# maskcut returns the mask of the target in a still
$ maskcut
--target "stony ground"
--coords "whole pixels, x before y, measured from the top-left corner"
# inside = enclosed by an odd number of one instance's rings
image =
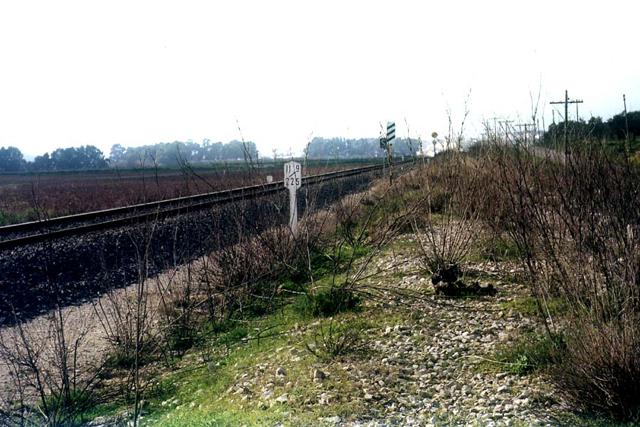
[[[342,426],[468,425],[499,426],[559,425],[556,416],[567,411],[554,395],[554,389],[542,374],[522,376],[507,373],[499,364],[490,362],[497,348],[536,328],[534,320],[508,308],[508,302],[525,295],[527,291],[513,280],[519,273],[515,263],[480,262],[468,266],[468,271],[482,274],[483,280],[498,287],[498,296],[490,297],[446,300],[433,296],[433,286],[419,271],[419,261],[409,254],[394,253],[378,259],[373,267],[385,271],[370,284],[389,289],[371,303],[365,313],[384,319],[381,325],[368,329],[365,341],[369,343],[362,354],[317,364],[308,371],[314,382],[313,391],[304,393],[304,405],[311,409],[320,405],[329,408],[336,402],[360,401],[363,412],[322,417],[318,424]],[[298,380],[290,367],[304,355],[298,344],[281,349],[253,371],[238,376],[236,385],[228,390],[228,394],[242,396],[242,400],[266,408],[275,405],[285,406],[295,403]],[[347,397],[331,377],[342,377],[356,386]],[[297,424],[287,421],[285,411],[282,425]]]
[[[267,410],[277,408],[282,420],[274,425],[307,425],[308,414],[320,414],[312,425],[343,426],[462,426],[466,425],[495,426],[563,425],[557,418],[568,412],[543,374],[513,375],[493,360],[496,350],[537,327],[533,319],[509,307],[509,302],[527,295],[526,289],[518,283],[518,268],[515,262],[475,262],[466,266],[466,272],[499,289],[495,297],[445,299],[433,296],[433,286],[422,272],[410,236],[405,236],[404,241],[374,259],[369,269],[375,273],[361,285],[376,292],[376,298],[368,299],[362,312],[352,314],[352,318],[361,318],[369,324],[363,331],[365,345],[359,352],[330,360],[318,360],[305,348],[310,332],[323,321],[316,321],[306,325],[297,325],[290,330],[287,345],[256,358],[259,362],[238,372],[233,383],[219,400],[235,401],[240,408]],[[191,402],[168,399],[163,407],[205,409]],[[121,425],[117,418],[110,421],[98,420],[93,425]]]

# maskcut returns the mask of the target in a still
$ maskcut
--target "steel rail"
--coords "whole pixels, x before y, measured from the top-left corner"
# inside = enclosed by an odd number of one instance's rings
[[[0,250],[8,249],[74,235],[80,235],[95,231],[103,230],[142,223],[152,220],[157,220],[205,209],[213,206],[225,204],[240,200],[247,200],[286,191],[282,180],[267,184],[261,184],[192,196],[188,196],[141,204],[59,217],[41,221],[36,221],[0,227],[0,235],[40,231],[40,233],[17,237],[0,241]],[[381,165],[373,165],[364,167],[326,173],[302,178],[304,185],[315,185],[325,182],[383,169]],[[78,223],[134,213],[120,218],[104,220],[88,224],[54,230],[52,228],[59,227],[72,223]],[[136,213],[142,210],[148,210],[144,213]]]

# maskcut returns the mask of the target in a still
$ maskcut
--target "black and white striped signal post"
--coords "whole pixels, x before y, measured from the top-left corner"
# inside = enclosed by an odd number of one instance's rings
[[[387,133],[386,138],[388,142],[394,139],[395,137],[395,122],[388,122],[387,125]]]
[[[391,142],[395,137],[395,122],[387,122],[386,131],[386,135],[380,137],[380,148],[385,150],[386,154],[385,159],[383,159],[383,176],[384,174],[384,166],[385,162],[388,162],[389,168],[389,176],[390,184],[392,181],[392,174],[391,169],[392,163],[393,143]]]

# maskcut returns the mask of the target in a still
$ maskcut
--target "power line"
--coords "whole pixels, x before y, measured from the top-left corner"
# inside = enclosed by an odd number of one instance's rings
[[[521,134],[522,132],[521,128],[522,129],[524,126],[524,142],[526,146],[527,144],[527,136],[529,132],[529,126],[533,126],[535,130],[536,123],[519,123],[514,126],[517,126],[519,129]]]
[[[499,121],[499,123],[504,130],[505,134],[505,143],[508,143],[508,133],[509,123],[511,123],[514,121],[510,120],[503,120]]]

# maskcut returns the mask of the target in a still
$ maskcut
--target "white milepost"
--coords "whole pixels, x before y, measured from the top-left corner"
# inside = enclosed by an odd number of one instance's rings
[[[302,172],[300,163],[293,161],[284,164],[284,186],[289,190],[290,210],[290,216],[289,225],[291,230],[294,235],[297,233],[297,203],[296,199],[297,191],[301,186],[302,178]]]

